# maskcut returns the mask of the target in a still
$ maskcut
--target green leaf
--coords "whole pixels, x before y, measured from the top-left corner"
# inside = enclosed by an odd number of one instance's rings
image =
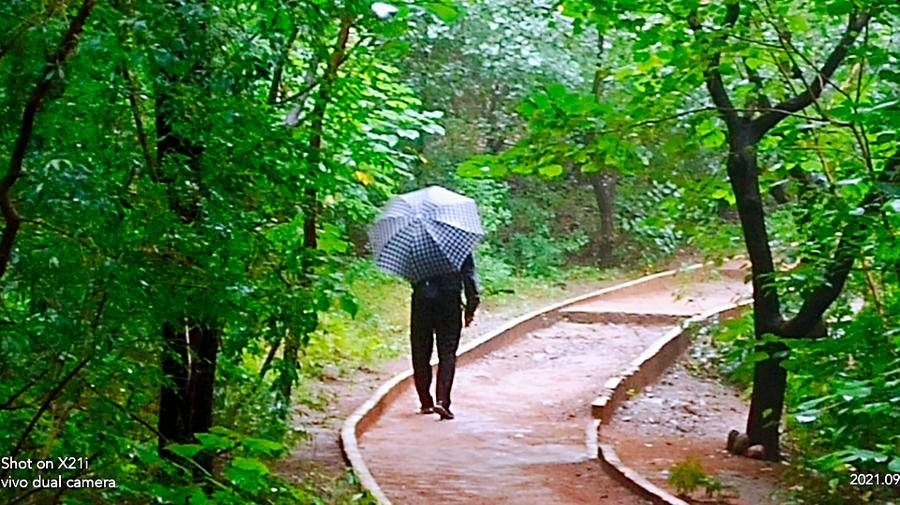
[[[459,12],[457,8],[447,3],[429,2],[424,5],[427,10],[446,23],[451,23],[456,20],[459,15]]]
[[[797,14],[799,15],[794,15],[786,17],[789,30],[795,33],[799,33],[806,32],[809,28],[806,16]]]
[[[810,423],[816,421],[818,418],[818,412],[805,412],[795,415],[795,419],[800,423]]]
[[[757,69],[764,64],[764,61],[760,59],[752,57],[745,59],[746,66],[747,65],[750,69],[755,70]]]
[[[236,457],[230,464],[224,473],[225,477],[240,489],[247,491],[254,492],[264,487],[266,483],[265,477],[270,473],[269,468],[258,459],[242,457]]]
[[[359,306],[354,297],[350,295],[347,295],[340,297],[340,305],[342,310],[343,310],[351,316],[351,318],[355,318],[358,312]]]
[[[284,451],[284,444],[275,441],[259,438],[246,438],[241,441],[241,445],[252,455],[260,455],[268,457],[273,457],[278,455]]]
[[[547,87],[547,94],[552,98],[557,99],[563,98],[567,93],[566,87],[563,85],[558,83],[554,83]]]
[[[414,140],[418,138],[420,134],[417,130],[409,129],[399,129],[395,132],[399,137],[408,138],[406,139]]]
[[[765,352],[761,351],[756,351],[747,355],[745,359],[746,363],[750,364],[765,360],[769,358],[769,354]]]
[[[324,226],[318,238],[318,249],[327,253],[346,253],[351,247],[350,243],[342,238],[343,230],[338,226],[329,223]]]
[[[213,503],[205,493],[201,490],[195,490],[190,496],[188,501],[189,505],[207,505]]]
[[[849,456],[843,459],[847,462],[857,460],[865,462],[872,461],[878,463],[887,462],[888,456],[881,453],[865,449],[852,448],[847,450]]]
[[[539,169],[539,173],[543,176],[548,178],[552,178],[560,176],[563,173],[564,169],[561,165],[557,164],[552,164],[548,165],[544,165]]]
[[[444,127],[438,124],[434,123],[430,123],[422,126],[422,130],[427,133],[437,135],[444,135],[445,131]]]
[[[197,444],[169,444],[166,448],[175,454],[184,458],[193,458],[197,454],[203,450],[204,450],[204,446]]]
[[[228,450],[236,446],[238,444],[235,440],[212,433],[197,433],[196,436],[202,447],[214,451]]]
[[[842,16],[847,14],[851,12],[854,8],[854,3],[850,1],[844,0],[837,0],[832,2],[827,6],[826,10],[829,15],[836,16]]]
[[[895,473],[900,472],[900,457],[896,457],[890,461],[887,466],[887,470],[890,472],[894,472]]]

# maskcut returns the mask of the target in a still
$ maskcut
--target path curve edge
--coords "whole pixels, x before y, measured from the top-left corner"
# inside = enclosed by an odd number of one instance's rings
[[[458,364],[463,364],[479,358],[529,332],[551,325],[560,319],[559,313],[561,309],[615,292],[638,288],[658,280],[674,276],[681,273],[694,272],[705,267],[715,266],[714,262],[693,264],[686,267],[655,273],[546,306],[519,317],[479,337],[464,346],[458,353]],[[389,404],[395,399],[402,388],[412,377],[412,370],[408,369],[397,374],[386,381],[344,421],[341,428],[339,441],[344,459],[351,468],[362,488],[370,493],[380,505],[393,505],[370,471],[360,449],[359,438],[380,416]],[[684,331],[684,326],[675,329]]]

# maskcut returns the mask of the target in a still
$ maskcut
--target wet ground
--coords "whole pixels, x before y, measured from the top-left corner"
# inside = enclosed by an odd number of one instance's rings
[[[721,482],[725,486],[724,493],[715,499],[705,496],[705,491],[699,490],[691,495],[699,503],[714,503],[734,505],[777,505],[784,502],[778,498],[778,476],[784,465],[731,455],[724,448],[728,433],[732,428],[742,432],[746,419],[746,404],[741,399],[738,392],[715,381],[696,377],[685,368],[683,362],[674,366],[654,385],[620,407],[602,433],[603,441],[614,445],[622,462],[643,475],[656,485],[675,495],[675,491],[667,482],[670,470],[675,464],[695,457],[705,473]]]
[[[359,491],[354,487],[345,485],[347,468],[340,449],[339,432],[342,422],[379,387],[381,383],[410,366],[410,357],[405,355],[380,364],[375,368],[362,368],[351,373],[327,375],[322,382],[314,385],[319,388],[318,395],[332,400],[323,411],[299,406],[295,416],[296,429],[308,435],[292,448],[289,455],[280,461],[276,468],[277,473],[295,483],[314,483],[320,495],[329,497],[329,502],[340,502],[349,501],[351,495]],[[524,293],[520,295],[510,295],[503,304],[498,304],[496,298],[486,296],[472,326],[463,330],[462,345],[505,324],[509,320],[552,303],[559,301],[559,293],[550,292],[545,294]],[[566,296],[576,296],[588,293],[617,282],[585,279],[567,283],[565,289]],[[334,492],[344,493],[335,497]]]
[[[587,427],[591,424],[590,403],[601,391],[605,381],[683,318],[729,303],[745,295],[748,289],[738,271],[728,275],[682,275],[656,283],[639,293],[615,294],[571,308],[572,319],[526,335],[507,346],[459,368],[454,389],[454,421],[440,421],[434,416],[418,416],[416,395],[409,386],[360,440],[361,450],[372,473],[388,497],[396,504],[464,503],[469,504],[635,504],[644,502],[610,479],[600,469],[585,442]]]

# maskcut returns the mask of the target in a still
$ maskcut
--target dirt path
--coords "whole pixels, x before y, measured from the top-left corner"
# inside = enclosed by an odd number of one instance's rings
[[[611,295],[597,301],[576,306],[569,311],[570,319],[532,333],[459,369],[454,387],[454,421],[442,422],[431,416],[419,416],[414,392],[409,387],[360,440],[362,451],[372,473],[390,499],[398,504],[457,503],[480,504],[529,503],[578,504],[587,503],[628,504],[645,503],[612,481],[599,468],[585,445],[586,428],[590,423],[590,403],[601,390],[604,382],[681,319],[737,299],[748,291],[739,276],[713,276],[699,279],[694,276],[675,276],[639,294]]]
[[[315,486],[319,495],[327,497],[328,503],[347,503],[359,489],[347,483],[347,469],[340,449],[339,434],[341,423],[386,380],[395,374],[410,367],[410,359],[407,353],[400,357],[343,375],[328,377],[317,385],[321,396],[332,399],[324,410],[308,409],[299,406],[294,418],[295,427],[308,435],[299,441],[279,463],[276,468],[278,474],[296,483]],[[474,324],[463,332],[462,340],[463,344],[504,324],[509,320],[557,301],[561,293],[551,293],[538,296],[528,293],[509,296],[500,303],[494,298],[488,297],[479,310]],[[566,296],[575,296],[588,293],[620,281],[579,280],[567,283],[562,290]]]

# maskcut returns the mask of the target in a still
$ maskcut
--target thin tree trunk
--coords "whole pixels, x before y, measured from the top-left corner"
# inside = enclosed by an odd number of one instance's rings
[[[589,175],[590,180],[597,204],[599,216],[598,254],[601,265],[607,267],[614,264],[614,250],[617,233],[615,205],[617,193],[618,174],[611,168],[600,166],[598,171]],[[603,81],[606,71],[603,66],[604,48],[604,35],[603,31],[598,31],[596,65],[592,87],[594,97],[597,102],[601,102],[603,93]]]
[[[322,149],[324,126],[328,106],[331,99],[332,88],[337,72],[345,57],[352,22],[352,18],[348,16],[343,16],[337,39],[328,65],[322,78],[318,94],[311,115],[310,135],[309,145],[308,168],[312,174],[316,174],[320,169],[319,165],[323,162]],[[312,182],[305,191],[304,207],[304,247],[311,249],[317,248],[317,236],[316,231],[318,212],[317,192],[315,182],[318,177],[312,176]]]
[[[610,266],[614,264],[614,247],[616,239],[615,206],[617,178],[615,172],[607,169],[590,175],[590,179],[597,204],[600,218],[599,236],[597,237],[598,253],[601,265]]]
[[[285,362],[285,367],[281,370],[281,374],[278,379],[278,389],[286,405],[290,405],[293,384],[297,376],[299,346],[296,338],[292,338],[289,334],[284,340],[284,345],[283,358]]]
[[[299,24],[293,28],[287,41],[276,64],[269,90],[267,100],[267,104],[275,105],[278,101],[283,75],[285,65],[290,55],[290,52],[300,32]]]
[[[152,180],[158,181],[158,169],[153,151],[152,151],[144,123],[143,112],[141,105],[140,94],[137,84],[127,66],[123,66],[121,72],[128,88],[128,100],[135,127],[135,133],[144,159],[145,165],[149,171]],[[140,174],[138,168],[133,168],[126,179],[123,187],[126,191],[134,179]]]
[[[350,15],[346,14],[342,17],[336,41],[327,66],[321,80],[311,116],[309,148],[309,154],[307,159],[308,169],[312,175],[310,182],[304,193],[303,205],[304,219],[303,227],[304,239],[303,244],[305,249],[312,250],[317,248],[317,223],[319,211],[318,195],[316,188],[320,166],[323,161],[322,150],[325,120],[333,86],[338,70],[346,58],[346,52],[353,20]],[[299,344],[296,338],[285,337],[283,358],[285,367],[281,370],[280,392],[289,404],[294,379],[297,375]],[[308,279],[310,266],[308,257],[304,261],[304,279]]]

